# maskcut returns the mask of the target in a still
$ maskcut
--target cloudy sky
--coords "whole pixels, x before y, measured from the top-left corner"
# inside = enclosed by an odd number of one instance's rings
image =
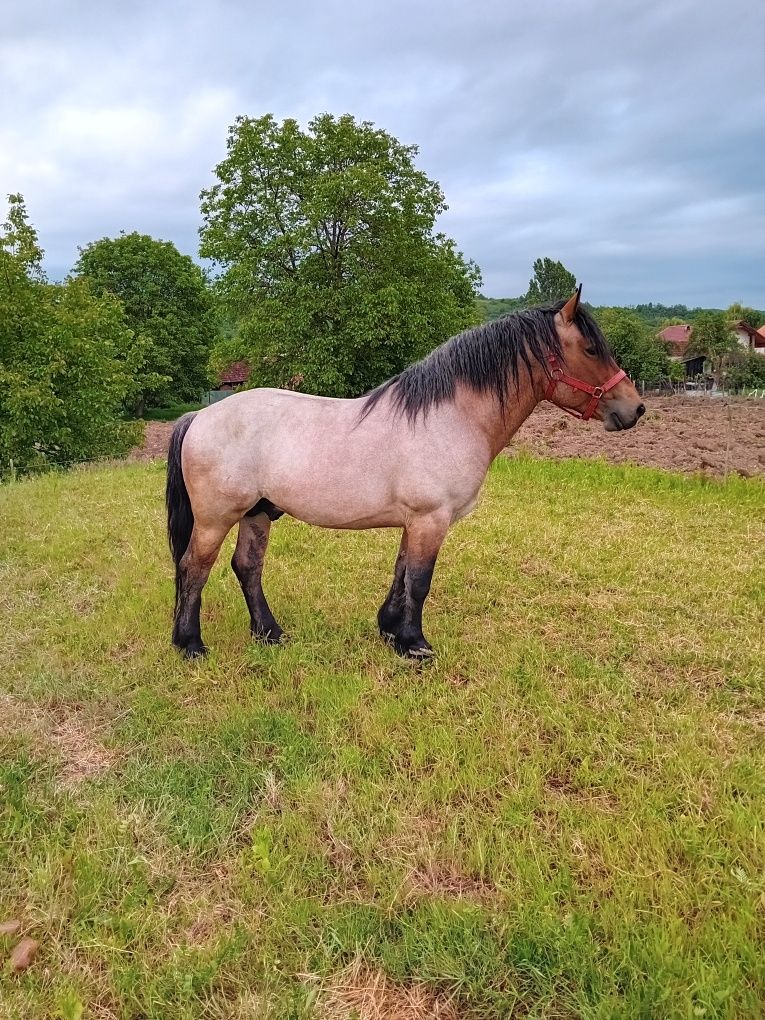
[[[486,295],[515,296],[526,290],[534,258],[545,255],[562,260],[585,284],[585,296],[594,303],[678,302],[723,307],[737,299],[765,310],[765,0],[421,0],[257,0],[228,2],[4,0],[0,30],[0,193],[22,191],[46,252],[49,276],[62,278],[77,256],[77,246],[124,228],[171,240],[196,257],[200,191],[224,153],[227,128],[237,114],[291,116],[304,123],[317,112],[352,113],[420,147],[419,165],[442,185],[450,207],[440,226],[482,267]]]

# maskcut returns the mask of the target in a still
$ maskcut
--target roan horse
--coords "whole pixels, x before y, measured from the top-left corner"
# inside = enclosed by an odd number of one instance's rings
[[[366,396],[355,399],[335,399],[276,389],[257,389],[241,392],[178,421],[170,443],[166,494],[169,540],[176,568],[176,598],[172,642],[189,659],[206,653],[200,630],[201,593],[226,535],[235,524],[240,525],[232,564],[250,611],[252,636],[269,643],[279,643],[283,633],[266,602],[261,580],[271,524],[284,513],[317,526],[342,529],[403,528],[392,585],[377,617],[380,632],[403,657],[424,658],[433,652],[422,631],[422,612],[438,553],[449,527],[473,509],[490,464],[541,400],[547,399],[580,418],[601,420],[608,431],[632,428],[646,410],[637,391],[616,364],[594,319],[579,302],[581,289],[565,303],[516,313],[456,336]]]

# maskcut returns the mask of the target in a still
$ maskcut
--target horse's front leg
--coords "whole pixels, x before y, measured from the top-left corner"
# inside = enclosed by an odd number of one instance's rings
[[[422,631],[422,615],[424,602],[429,592],[437,556],[451,522],[450,518],[442,513],[414,519],[406,529],[405,566],[403,584],[403,606],[400,619],[393,633],[393,645],[398,654],[406,657],[420,659],[432,656],[433,650]]]
[[[403,621],[405,602],[405,578],[407,547],[407,533],[404,529],[395,565],[393,581],[387,597],[378,612],[377,619],[381,636],[388,641],[393,641],[396,633]]]

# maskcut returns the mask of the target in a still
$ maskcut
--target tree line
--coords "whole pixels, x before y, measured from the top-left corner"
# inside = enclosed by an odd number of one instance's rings
[[[765,312],[744,306],[740,303],[734,303],[726,309],[695,307],[691,308],[683,304],[667,305],[659,303],[646,303],[627,306],[620,306],[634,315],[656,332],[669,325],[682,323],[693,324],[698,316],[711,312],[725,315],[727,319],[743,320],[756,329],[765,324]],[[518,297],[506,298],[490,298],[480,294],[477,299],[483,320],[488,321],[529,306],[528,293]]]
[[[435,224],[446,205],[441,187],[416,166],[417,146],[407,146],[369,122],[323,114],[302,129],[295,120],[239,117],[228,131],[226,157],[215,167],[215,183],[201,193],[200,254],[213,268],[208,272],[170,243],[134,231],[84,245],[70,275],[61,283],[48,282],[42,270],[43,253],[20,194],[9,196],[7,219],[0,232],[0,474],[124,453],[137,438],[136,420],[150,407],[197,401],[221,368],[243,359],[251,367],[250,385],[285,386],[332,396],[356,396],[403,369],[448,337],[499,314],[568,297],[576,287],[576,277],[558,261],[537,259],[526,295],[499,301],[480,297],[481,272]],[[670,363],[649,319],[659,309],[682,315],[682,307],[646,306],[594,310],[620,362],[631,375],[648,379],[668,372]]]
[[[697,308],[689,309],[684,305],[641,304],[628,307],[588,306],[608,339],[617,360],[633,379],[655,381],[666,378],[682,378],[684,371],[682,365],[670,359],[668,349],[657,334],[666,326],[682,323],[692,325],[692,331],[686,354],[702,356],[711,374],[718,378],[724,375],[727,384],[736,387],[765,387],[765,356],[743,351],[732,328],[742,321],[756,330],[765,323],[765,312],[735,302],[726,310]],[[479,295],[477,302],[483,318],[488,321],[537,304],[552,303],[569,295],[577,285],[576,278],[561,262],[546,258],[536,260],[533,267],[534,273],[525,294],[515,298],[495,299]]]

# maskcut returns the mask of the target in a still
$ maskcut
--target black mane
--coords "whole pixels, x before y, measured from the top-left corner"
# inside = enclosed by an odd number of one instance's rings
[[[424,358],[382,384],[368,394],[364,403],[362,417],[366,417],[386,393],[391,392],[394,412],[406,414],[408,420],[413,421],[421,411],[425,416],[430,409],[454,397],[456,384],[461,382],[480,393],[494,392],[504,414],[508,378],[512,377],[517,388],[521,362],[531,377],[533,361],[545,365],[549,352],[561,357],[561,348],[554,322],[555,315],[566,303],[562,301],[555,305],[515,312],[464,332],[443,343]],[[575,315],[575,323],[598,357],[611,362],[612,356],[605,339],[592,315],[580,304]]]

